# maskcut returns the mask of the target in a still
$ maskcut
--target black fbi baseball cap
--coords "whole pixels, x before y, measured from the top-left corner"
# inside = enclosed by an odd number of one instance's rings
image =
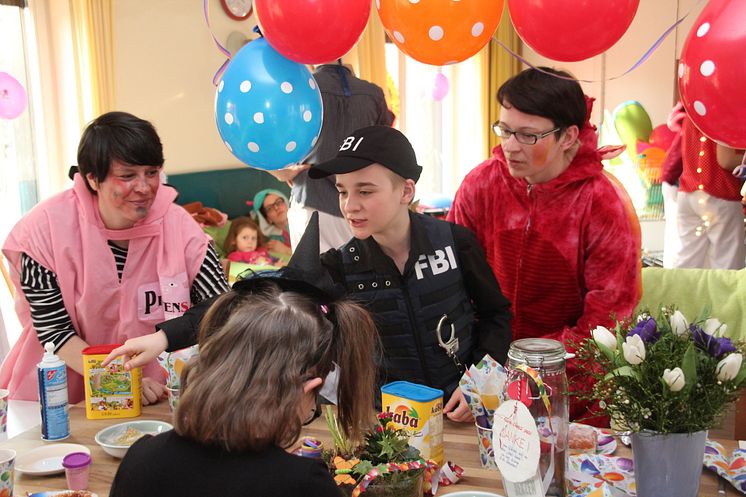
[[[343,141],[335,158],[312,167],[309,171],[309,177],[316,179],[322,178],[334,174],[343,174],[355,171],[376,163],[380,164],[406,179],[418,180],[423,168],[417,164],[416,155],[409,140],[399,131],[388,126],[378,125],[359,129],[354,132]]]

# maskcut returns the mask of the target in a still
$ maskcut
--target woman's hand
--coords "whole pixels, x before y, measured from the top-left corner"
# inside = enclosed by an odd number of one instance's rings
[[[473,417],[467,402],[461,390],[457,386],[448,402],[444,408],[444,412],[449,419],[456,422],[469,422],[473,421]]]
[[[142,380],[142,404],[145,405],[155,404],[165,397],[167,393],[165,386],[153,379],[145,376]]]
[[[120,356],[124,356],[124,368],[128,371],[136,367],[140,367],[144,366],[154,359],[168,347],[168,340],[163,330],[158,332],[127,340],[123,345],[113,350],[105,359],[102,363],[102,367],[108,365],[111,361]]]

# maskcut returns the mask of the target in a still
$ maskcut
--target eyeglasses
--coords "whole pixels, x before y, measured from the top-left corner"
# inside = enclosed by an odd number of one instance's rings
[[[280,198],[277,198],[273,203],[263,206],[265,210],[269,210],[278,211],[285,203],[284,199]]]
[[[519,143],[527,145],[534,145],[541,139],[554,133],[560,130],[562,128],[558,127],[542,133],[530,133],[518,131],[513,131],[501,126],[499,120],[492,125],[493,132],[502,140],[506,141],[513,135]]]

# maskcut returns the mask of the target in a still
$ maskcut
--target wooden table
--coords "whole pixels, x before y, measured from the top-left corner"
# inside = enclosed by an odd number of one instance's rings
[[[440,488],[438,495],[467,490],[480,490],[503,494],[499,472],[484,469],[480,466],[476,432],[472,424],[460,424],[444,421],[444,441],[446,458],[464,468],[465,472],[464,476],[458,484]],[[125,421],[125,419],[101,420],[88,420],[82,407],[78,405],[70,407],[71,436],[62,442],[85,445],[90,449],[93,460],[90,475],[89,489],[100,497],[106,497],[120,461],[104,452],[94,439],[96,433],[105,427]],[[15,482],[15,494],[21,496],[28,492],[35,492],[49,490],[62,490],[67,488],[64,474],[48,476],[30,476],[16,471]],[[12,448],[20,455],[29,450],[52,442],[43,442],[40,437],[40,428],[37,426],[1,444],[0,448]],[[142,417],[133,419],[154,419],[172,422],[171,414],[167,403],[162,402],[154,406],[144,407]],[[322,416],[302,431],[302,435],[309,435],[320,439],[326,444],[331,444],[331,438]],[[700,496],[711,497],[717,495],[717,480],[713,473],[707,470],[703,470],[700,489]],[[718,440],[729,452],[737,447],[737,442],[732,440]],[[631,457],[631,450],[620,443],[615,455],[623,455]],[[729,487],[728,494],[738,495],[735,489]]]

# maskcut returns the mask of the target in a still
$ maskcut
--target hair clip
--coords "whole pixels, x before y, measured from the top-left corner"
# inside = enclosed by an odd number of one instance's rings
[[[329,311],[328,305],[322,304],[319,306],[321,311],[324,315],[327,315]]]

